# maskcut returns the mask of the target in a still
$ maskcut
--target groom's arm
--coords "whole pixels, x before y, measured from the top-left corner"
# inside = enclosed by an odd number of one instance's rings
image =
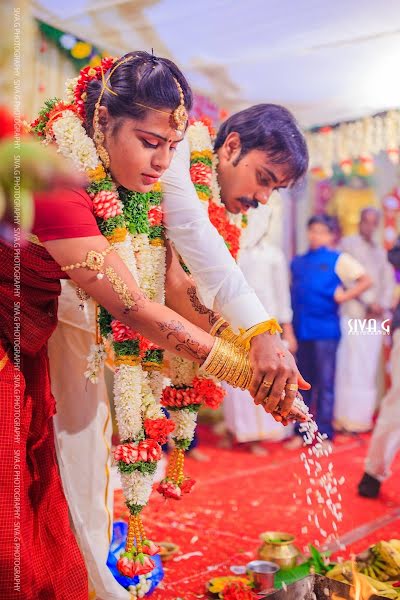
[[[220,315],[202,304],[198,294],[196,284],[193,278],[188,274],[183,269],[178,255],[170,242],[167,242],[167,267],[165,287],[165,302],[168,307],[180,314],[208,333],[212,327],[219,319]]]

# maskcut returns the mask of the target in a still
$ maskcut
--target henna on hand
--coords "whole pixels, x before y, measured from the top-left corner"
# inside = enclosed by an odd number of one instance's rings
[[[205,360],[210,352],[210,348],[201,344],[192,337],[185,329],[182,323],[175,321],[171,321],[167,323],[157,322],[157,325],[162,332],[167,334],[166,337],[168,341],[170,337],[174,337],[178,342],[175,346],[175,348],[178,352],[185,351],[195,358]]]
[[[195,311],[202,315],[208,315],[208,319],[210,326],[214,325],[219,318],[219,315],[210,309],[203,305],[197,295],[196,286],[192,286],[187,289],[187,294],[192,305]]]

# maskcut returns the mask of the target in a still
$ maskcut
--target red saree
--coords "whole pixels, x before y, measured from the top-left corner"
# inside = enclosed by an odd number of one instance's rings
[[[55,455],[52,418],[55,412],[55,400],[51,393],[47,349],[47,341],[57,324],[57,299],[60,292],[60,278],[63,274],[58,266],[43,247],[30,243],[21,248],[21,265],[20,290],[14,286],[15,264],[15,250],[0,241],[0,465],[0,508],[2,519],[0,530],[0,599],[8,600],[88,600],[88,587],[86,569],[69,523],[67,504],[63,492]],[[38,196],[36,219],[33,232],[39,234],[42,241],[99,234],[88,196],[82,192],[65,191]],[[17,347],[20,330],[20,355]]]

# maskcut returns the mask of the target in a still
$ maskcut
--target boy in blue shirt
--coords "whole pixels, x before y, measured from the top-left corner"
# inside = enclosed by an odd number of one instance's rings
[[[305,401],[313,413],[320,432],[332,441],[333,433],[334,383],[337,347],[340,337],[339,304],[357,297],[371,285],[371,281],[360,264],[349,255],[333,249],[336,221],[327,215],[317,215],[308,220],[308,233],[309,249],[307,253],[295,257],[291,264],[292,283],[291,287],[293,315],[293,326],[298,342],[297,362],[300,371],[312,386],[311,390],[302,392]],[[290,449],[302,446],[302,440],[297,427],[296,432],[297,436],[287,444]],[[343,289],[351,284],[351,289]]]

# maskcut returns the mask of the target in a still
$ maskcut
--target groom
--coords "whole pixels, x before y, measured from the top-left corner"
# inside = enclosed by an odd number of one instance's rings
[[[214,148],[221,199],[228,211],[234,214],[244,213],[260,204],[266,204],[272,192],[281,188],[291,187],[305,175],[308,165],[308,154],[305,139],[291,113],[283,107],[270,104],[260,104],[234,114],[223,123],[216,137]],[[234,263],[222,239],[218,239],[198,197],[190,176],[190,150],[188,140],[184,140],[179,146],[171,165],[162,178],[164,223],[167,235],[189,268],[204,304],[222,315],[236,329],[240,328],[247,329],[269,318],[255,294],[248,286],[240,270]],[[298,371],[293,357],[286,349],[278,336],[266,333],[254,337],[251,344],[251,356],[253,375],[250,391],[256,403],[263,403],[267,412],[273,412],[281,400],[281,395],[288,384],[304,383]],[[288,403],[293,402],[293,394],[288,392]],[[262,382],[272,382],[272,386],[268,387]],[[177,303],[174,308],[180,312]]]

